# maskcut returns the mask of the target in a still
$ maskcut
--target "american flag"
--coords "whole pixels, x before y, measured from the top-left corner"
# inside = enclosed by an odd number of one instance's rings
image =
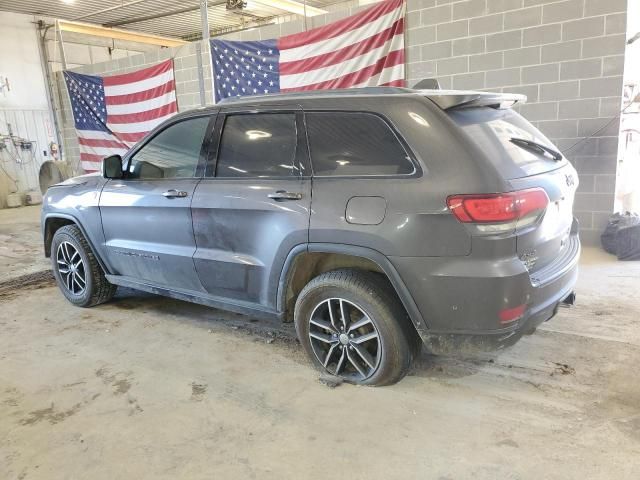
[[[405,6],[404,0],[385,0],[362,12],[331,24],[304,32],[264,41],[241,41],[211,40],[211,47],[214,75],[216,100],[237,96],[320,89],[353,88],[369,86],[405,86],[404,22]]]
[[[99,171],[103,157],[115,154],[123,154],[136,142],[161,122],[177,112],[173,66],[171,59],[151,67],[125,74],[101,77],[65,71],[64,75],[70,99],[80,151],[81,166],[86,172]]]

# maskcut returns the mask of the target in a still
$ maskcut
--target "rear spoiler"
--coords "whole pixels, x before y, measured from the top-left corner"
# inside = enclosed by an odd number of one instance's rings
[[[510,108],[517,103],[525,103],[528,98],[524,95],[516,94],[450,90],[417,90],[418,93],[428,98],[438,105],[441,109],[446,110],[468,108],[488,107],[496,109]]]

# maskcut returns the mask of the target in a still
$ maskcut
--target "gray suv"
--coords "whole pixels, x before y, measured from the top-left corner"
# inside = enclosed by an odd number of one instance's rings
[[[471,348],[493,349],[508,346],[554,315],[561,303],[572,303],[580,246],[572,205],[578,181],[575,169],[550,141],[510,107],[526,99],[518,95],[392,88],[363,89],[250,97],[176,115],[155,129],[125,155],[105,158],[102,173],[77,177],[48,189],[42,215],[43,242],[61,291],[70,302],[87,308],[110,300],[119,285],[251,315],[294,321],[299,339],[315,366],[351,382],[372,385],[386,385],[402,379],[423,343],[434,353]]]

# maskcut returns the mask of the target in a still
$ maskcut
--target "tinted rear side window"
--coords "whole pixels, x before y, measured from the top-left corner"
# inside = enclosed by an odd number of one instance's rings
[[[414,167],[407,153],[397,137],[386,122],[376,115],[367,113],[325,112],[313,112],[305,114],[314,174],[318,176],[400,175],[414,173]]]
[[[536,128],[516,112],[510,109],[495,109],[486,107],[451,110],[449,115],[469,136],[481,149],[500,172],[508,179],[514,179],[539,174],[559,168],[566,164],[566,159],[556,161],[545,155],[541,155],[516,145],[510,140],[515,139],[529,140],[543,145],[557,151],[557,147]]]
[[[230,115],[226,118],[221,138],[217,167],[216,177],[276,177],[298,175],[298,170],[295,163],[295,156],[297,140],[295,114],[291,113],[259,114]]]

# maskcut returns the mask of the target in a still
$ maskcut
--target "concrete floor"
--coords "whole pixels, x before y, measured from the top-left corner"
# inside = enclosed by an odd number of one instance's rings
[[[47,276],[31,275],[0,287],[0,479],[90,479],[139,478],[168,479],[402,478],[457,479],[639,479],[640,471],[640,263],[620,263],[596,249],[584,251],[576,308],[567,310],[510,349],[497,354],[460,358],[438,358],[423,354],[408,377],[395,386],[377,389],[344,385],[331,389],[321,384],[294,339],[292,328],[181,302],[125,290],[111,303],[91,309],[78,309],[66,302]],[[7,225],[0,210],[0,235],[7,235]]]
[[[0,282],[49,268],[49,263],[43,254],[42,239],[40,229],[40,205],[8,209],[0,209]]]

